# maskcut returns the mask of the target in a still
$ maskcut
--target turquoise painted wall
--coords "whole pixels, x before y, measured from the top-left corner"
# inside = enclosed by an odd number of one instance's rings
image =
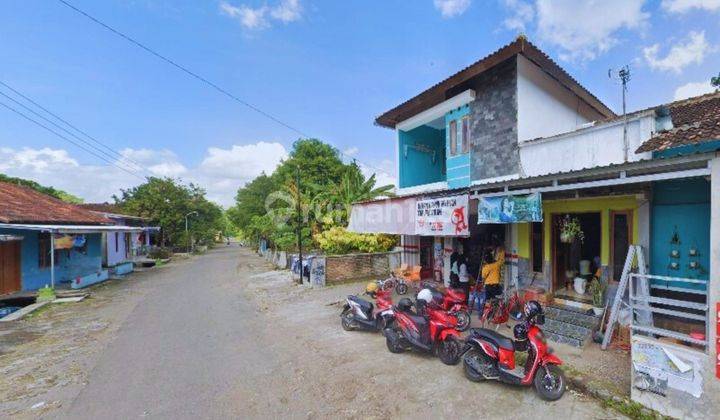
[[[68,282],[79,276],[84,276],[102,271],[101,242],[101,234],[87,234],[87,250],[85,255],[78,250],[60,250],[55,263],[55,275],[56,283]],[[22,290],[36,290],[50,283],[50,268],[39,268],[39,261],[38,232],[34,231],[10,229],[0,229],[0,233],[18,235],[23,237],[21,245],[21,280]]]
[[[710,232],[710,183],[703,178],[665,181],[653,183],[653,195],[651,213],[651,227],[650,274],[707,280],[709,274]],[[689,267],[691,261],[697,261],[701,269],[693,269]],[[671,243],[675,231],[679,238],[679,244]],[[679,250],[679,258],[670,257],[672,250]],[[687,283],[668,284],[673,287],[687,287]],[[690,256],[690,251],[693,247],[699,252],[696,257]],[[679,268],[675,269],[670,268],[671,262],[678,262]],[[704,288],[700,284],[695,288]]]
[[[463,146],[463,142],[470,139],[462,139],[462,126],[459,120],[469,114],[469,106],[465,105],[446,114],[445,119],[446,132],[445,139],[445,147],[447,159],[446,168],[447,166],[447,174],[446,176],[449,188],[460,188],[470,186],[470,153],[460,153],[453,156],[450,155],[450,122],[454,120],[459,121],[456,125],[458,131],[457,136],[458,141],[456,150],[461,151]]]
[[[444,151],[445,137],[444,130],[439,130],[426,126],[421,126],[409,131],[399,131],[399,186],[403,188],[437,182],[445,180],[445,156]],[[435,150],[436,154],[434,163],[432,155],[409,148],[406,153],[405,146],[421,144]]]

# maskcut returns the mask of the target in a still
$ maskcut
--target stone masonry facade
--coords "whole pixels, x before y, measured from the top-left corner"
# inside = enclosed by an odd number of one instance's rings
[[[326,257],[326,283],[329,284],[361,279],[383,279],[388,277],[389,273],[400,265],[400,251],[390,251],[392,252],[380,253],[350,254],[346,255],[330,256]]]
[[[470,105],[471,173],[471,179],[476,180],[513,175],[519,173],[519,161],[517,123],[517,60],[513,58],[485,73],[471,86],[476,92],[476,98]]]

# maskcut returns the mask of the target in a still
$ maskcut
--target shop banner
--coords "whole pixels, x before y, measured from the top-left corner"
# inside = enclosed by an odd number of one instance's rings
[[[79,248],[83,247],[86,241],[86,237],[83,235],[66,235],[56,234],[54,240],[54,249],[58,250],[75,248]]]
[[[426,236],[469,236],[468,217],[468,195],[462,195],[460,196],[443,197],[430,199],[417,200],[416,205],[415,234]]]
[[[478,205],[478,224],[538,222],[543,222],[542,207],[542,201],[540,192],[526,195],[514,195],[487,197],[480,197]]]

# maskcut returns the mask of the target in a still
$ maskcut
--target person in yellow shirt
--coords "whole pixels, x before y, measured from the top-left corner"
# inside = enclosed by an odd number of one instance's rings
[[[485,252],[485,260],[482,269],[482,279],[484,283],[485,289],[486,300],[488,300],[502,294],[503,289],[500,283],[502,263],[505,261],[496,260],[490,252]],[[503,251],[502,259],[504,260],[504,253]]]

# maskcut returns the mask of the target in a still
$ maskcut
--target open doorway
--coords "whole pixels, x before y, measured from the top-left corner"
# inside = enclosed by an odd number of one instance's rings
[[[552,220],[553,287],[554,292],[556,296],[584,302],[591,301],[591,296],[587,287],[599,263],[601,250],[601,212],[588,212],[553,215]],[[582,234],[582,238],[578,236],[569,241],[561,235],[562,227],[564,223],[568,218],[578,223]],[[575,280],[581,277],[585,282]]]

